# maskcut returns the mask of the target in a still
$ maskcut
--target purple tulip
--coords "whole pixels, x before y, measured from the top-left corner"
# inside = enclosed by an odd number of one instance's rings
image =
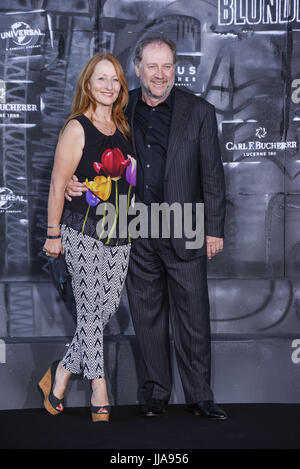
[[[129,184],[133,186],[137,185],[136,184],[136,168],[137,164],[135,158],[134,158],[130,156],[127,157],[131,160],[131,164],[126,168],[126,179]]]
[[[100,203],[100,199],[89,190],[86,193],[86,200],[89,205],[93,207],[98,205]]]

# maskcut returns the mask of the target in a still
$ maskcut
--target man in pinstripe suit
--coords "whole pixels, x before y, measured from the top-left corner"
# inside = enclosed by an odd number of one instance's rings
[[[151,416],[163,413],[171,393],[171,380],[169,328],[169,317],[171,321],[177,361],[187,405],[195,414],[224,421],[228,416],[214,402],[210,382],[210,330],[206,264],[206,254],[209,259],[223,249],[225,206],[225,192],[223,166],[220,155],[214,107],[204,100],[174,86],[176,55],[176,45],[167,39],[154,37],[143,40],[137,47],[135,57],[135,70],[142,87],[130,92],[130,100],[127,112],[132,131],[132,137],[138,159],[138,168],[136,193],[137,201],[147,204],[164,202],[190,203],[204,202],[206,243],[199,249],[186,249],[186,238],[176,238],[171,235],[170,239],[158,238],[138,239],[133,243],[127,281],[128,296],[133,322],[141,353],[144,369],[142,391],[146,407],[146,415]]]
[[[196,222],[196,203],[204,203],[204,218],[205,244],[197,249],[186,249],[186,237],[178,238],[170,234],[170,238],[151,238],[151,226],[147,238],[136,239],[132,244],[127,281],[127,289],[132,318],[143,364],[142,390],[146,416],[157,416],[164,412],[171,394],[172,384],[170,354],[169,319],[171,323],[178,367],[188,408],[196,415],[218,420],[227,420],[226,413],[215,403],[210,385],[211,354],[210,341],[209,300],[208,296],[206,262],[223,249],[225,206],[225,192],[223,167],[220,154],[216,120],[214,107],[203,99],[174,86],[176,55],[176,45],[171,41],[161,37],[152,37],[144,39],[137,47],[135,57],[135,71],[140,80],[141,88],[131,91],[127,113],[132,132],[132,138],[138,160],[136,200],[149,206],[153,203],[193,203],[193,227]]]

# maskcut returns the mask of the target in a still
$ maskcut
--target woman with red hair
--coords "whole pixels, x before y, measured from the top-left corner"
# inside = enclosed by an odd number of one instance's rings
[[[104,368],[103,345],[103,329],[118,308],[121,294],[127,273],[130,250],[130,239],[124,227],[118,229],[117,223],[119,212],[119,195],[125,195],[128,201],[127,209],[133,201],[136,163],[130,142],[130,129],[123,111],[128,101],[128,89],[123,70],[117,59],[111,54],[98,53],[88,61],[79,76],[71,113],[60,133],[56,151],[51,180],[48,204],[48,226],[47,237],[44,247],[46,255],[56,258],[63,253],[71,277],[77,312],[77,326],[74,337],[64,357],[52,364],[38,384],[44,395],[44,404],[47,411],[54,415],[63,412],[63,399],[69,378],[73,373],[77,374],[83,372],[83,376],[92,381],[91,412],[93,421],[109,421],[110,411]],[[81,197],[76,197],[71,202],[64,199],[65,186],[73,174],[86,185],[86,190]],[[107,204],[113,204],[115,208],[115,218],[110,230],[105,230],[106,222]],[[102,205],[102,216],[100,221],[97,209]]]

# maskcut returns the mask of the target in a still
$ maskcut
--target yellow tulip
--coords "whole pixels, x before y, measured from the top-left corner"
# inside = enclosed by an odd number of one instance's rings
[[[110,197],[111,191],[111,177],[106,178],[105,176],[96,176],[93,181],[88,181],[88,179],[87,178],[85,183],[88,188],[89,189],[99,198],[105,201]]]

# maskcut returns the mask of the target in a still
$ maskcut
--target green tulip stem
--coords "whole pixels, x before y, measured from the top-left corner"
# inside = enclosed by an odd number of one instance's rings
[[[119,213],[118,195],[118,180],[116,180],[115,183],[115,198],[116,212],[114,222],[109,234],[108,238],[105,244],[107,245],[109,242],[114,231],[116,227]]]
[[[128,192],[127,208],[127,213],[128,213],[130,202],[130,197],[132,188],[132,184],[131,186],[130,184]]]
[[[130,184],[128,192],[127,208],[127,214],[128,214],[130,202],[131,191],[132,189],[132,185]],[[128,235],[128,242],[131,242],[131,238],[129,232]]]
[[[107,205],[105,201],[104,208],[104,212],[102,220],[102,230],[99,237],[99,239],[100,241],[103,235],[104,231],[105,220],[107,211]]]
[[[90,206],[89,204],[85,217],[84,222],[82,228],[82,233],[84,233],[84,230],[86,222],[90,208]]]

